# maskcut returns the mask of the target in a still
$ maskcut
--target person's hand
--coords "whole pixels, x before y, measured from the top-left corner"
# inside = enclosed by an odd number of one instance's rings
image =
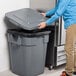
[[[38,27],[40,29],[42,29],[46,27],[46,23],[45,22],[41,22]]]
[[[41,15],[45,17],[47,15],[45,13],[41,13]]]

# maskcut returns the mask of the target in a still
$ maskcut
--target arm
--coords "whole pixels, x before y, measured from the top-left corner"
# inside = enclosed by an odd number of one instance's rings
[[[54,8],[50,10],[45,13],[47,15],[45,16],[50,16],[54,14],[56,10],[56,8]]]
[[[59,0],[56,5],[53,9],[50,10],[45,13],[47,15],[45,16],[50,16],[54,14],[56,12],[58,5]]]
[[[62,17],[62,15],[66,9],[68,4],[69,4],[69,1],[71,0],[59,0],[56,12],[55,13],[51,18],[46,21],[46,24],[49,25],[59,18],[61,15]]]

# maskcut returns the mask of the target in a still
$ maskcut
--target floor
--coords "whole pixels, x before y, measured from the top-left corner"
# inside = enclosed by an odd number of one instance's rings
[[[45,68],[44,73],[40,75],[37,76],[60,76],[61,73],[64,69],[64,65],[63,67],[59,67],[55,69],[49,70],[47,69],[49,68]],[[16,75],[9,70],[3,72],[2,73],[1,71],[0,76],[19,76],[17,75]]]
[[[60,66],[62,67],[58,67],[54,69],[50,70],[47,69],[49,68],[45,68],[45,70],[43,74],[37,76],[60,76],[61,72],[64,70],[64,66]],[[9,70],[3,72],[2,73],[1,71],[0,76],[19,76],[17,75],[16,75]],[[74,76],[74,75],[73,74],[73,76]]]

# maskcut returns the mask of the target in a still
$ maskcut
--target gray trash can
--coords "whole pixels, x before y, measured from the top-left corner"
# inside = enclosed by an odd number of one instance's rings
[[[41,22],[45,21],[48,18],[46,18],[41,15],[36,11],[29,8],[26,8],[22,9],[6,13],[5,18],[6,16],[6,19],[14,25],[20,28],[21,29],[26,30],[24,31],[20,30],[22,31],[15,29],[17,30],[8,30],[7,34],[8,44],[9,49],[10,61],[10,67],[13,73],[14,71],[14,73],[19,75],[22,76],[35,76],[40,74],[43,73],[45,64],[46,51],[47,47],[48,40],[49,34],[51,32],[47,31],[42,31],[40,32],[39,28],[38,30],[38,24]],[[29,31],[26,31],[27,30]]]
[[[49,35],[50,32],[48,31],[41,32],[31,33],[24,32],[19,30],[20,31],[16,30],[8,30],[7,33],[7,37],[9,50],[10,60],[10,68],[12,71],[12,72],[21,76],[36,76],[43,73],[44,72],[45,62],[46,52],[47,46]]]

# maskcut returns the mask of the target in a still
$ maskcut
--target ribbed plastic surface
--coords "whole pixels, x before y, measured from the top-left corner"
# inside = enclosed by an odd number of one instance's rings
[[[49,32],[44,32],[44,35],[42,32],[42,35],[40,34],[41,32],[38,33],[34,36],[34,33],[32,38],[31,36],[33,35],[29,34],[31,35],[29,38],[28,33],[24,33],[24,37],[22,32],[22,36],[21,33],[21,32],[10,30],[9,30],[7,34],[8,42],[9,51],[10,59],[10,67],[13,73],[14,71],[14,73],[19,75],[22,76],[36,76],[43,73],[44,72],[45,62],[46,53],[48,40],[49,40]]]

